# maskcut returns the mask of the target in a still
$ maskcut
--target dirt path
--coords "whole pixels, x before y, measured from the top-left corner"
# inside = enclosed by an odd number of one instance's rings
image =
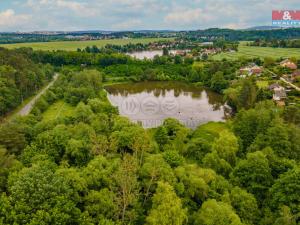
[[[35,103],[40,97],[42,95],[52,86],[57,79],[58,78],[58,74],[56,73],[54,76],[52,81],[43,89],[28,103],[17,113],[17,115],[24,116],[28,115],[32,109]]]

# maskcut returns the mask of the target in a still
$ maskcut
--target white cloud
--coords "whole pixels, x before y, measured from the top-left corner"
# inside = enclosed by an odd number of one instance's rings
[[[48,12],[57,12],[65,10],[70,10],[78,16],[81,17],[91,17],[97,15],[97,12],[95,8],[85,2],[80,2],[68,0],[28,0],[25,4],[25,6],[29,7],[38,12],[42,10],[48,10]]]
[[[53,3],[55,3],[57,7],[62,8],[66,8],[73,11],[74,12],[78,15],[84,17],[86,17],[95,16],[97,11],[93,8],[88,6],[88,4],[84,3],[77,2],[75,1],[57,0]],[[46,2],[49,0],[41,0]]]
[[[136,27],[142,25],[142,21],[138,19],[132,19],[119,23],[112,25],[112,28],[115,29],[124,30],[128,29],[132,29],[132,27]]]
[[[31,16],[26,14],[16,14],[14,10],[12,9],[7,9],[7,10],[0,12],[0,27],[2,27],[5,29],[16,26],[20,27],[20,26],[29,22],[31,18]]]
[[[166,24],[170,24],[185,25],[197,24],[200,22],[207,22],[213,19],[213,18],[210,14],[206,14],[203,9],[199,8],[192,9],[184,8],[178,8],[169,13],[165,16],[164,21]]]

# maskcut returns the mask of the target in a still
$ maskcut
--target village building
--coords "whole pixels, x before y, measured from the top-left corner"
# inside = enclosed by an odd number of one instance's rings
[[[246,76],[246,75],[249,76],[254,75],[259,76],[262,72],[263,71],[262,67],[257,66],[256,64],[252,63],[247,66],[240,68],[239,72],[241,73],[239,74]]]
[[[222,52],[222,49],[220,48],[206,48],[208,49],[204,49],[202,53],[203,54],[211,55],[216,54]]]
[[[295,63],[288,59],[283,60],[280,64],[280,66],[288,68],[293,70],[297,69],[297,65]]]
[[[283,101],[287,97],[285,88],[281,86],[277,87],[276,86],[273,90],[273,100],[276,101]]]
[[[272,91],[276,88],[279,88],[281,86],[277,83],[272,83],[274,84],[269,85],[268,89],[271,91]]]

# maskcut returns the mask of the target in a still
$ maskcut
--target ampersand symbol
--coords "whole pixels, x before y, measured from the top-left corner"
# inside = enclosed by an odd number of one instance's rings
[[[283,20],[291,20],[291,16],[289,12],[290,11],[285,11],[283,16]]]

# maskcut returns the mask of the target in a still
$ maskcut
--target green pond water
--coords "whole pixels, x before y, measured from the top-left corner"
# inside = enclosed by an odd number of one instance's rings
[[[141,123],[146,128],[158,127],[167,118],[175,118],[188,127],[193,128],[210,121],[224,121],[230,113],[230,109],[223,100],[223,96],[216,93],[208,89],[197,87],[190,84],[179,82],[141,82],[139,83],[131,83],[110,85],[105,88],[108,93],[108,97],[112,105],[117,106],[121,115],[125,116],[131,119],[132,121]]]

